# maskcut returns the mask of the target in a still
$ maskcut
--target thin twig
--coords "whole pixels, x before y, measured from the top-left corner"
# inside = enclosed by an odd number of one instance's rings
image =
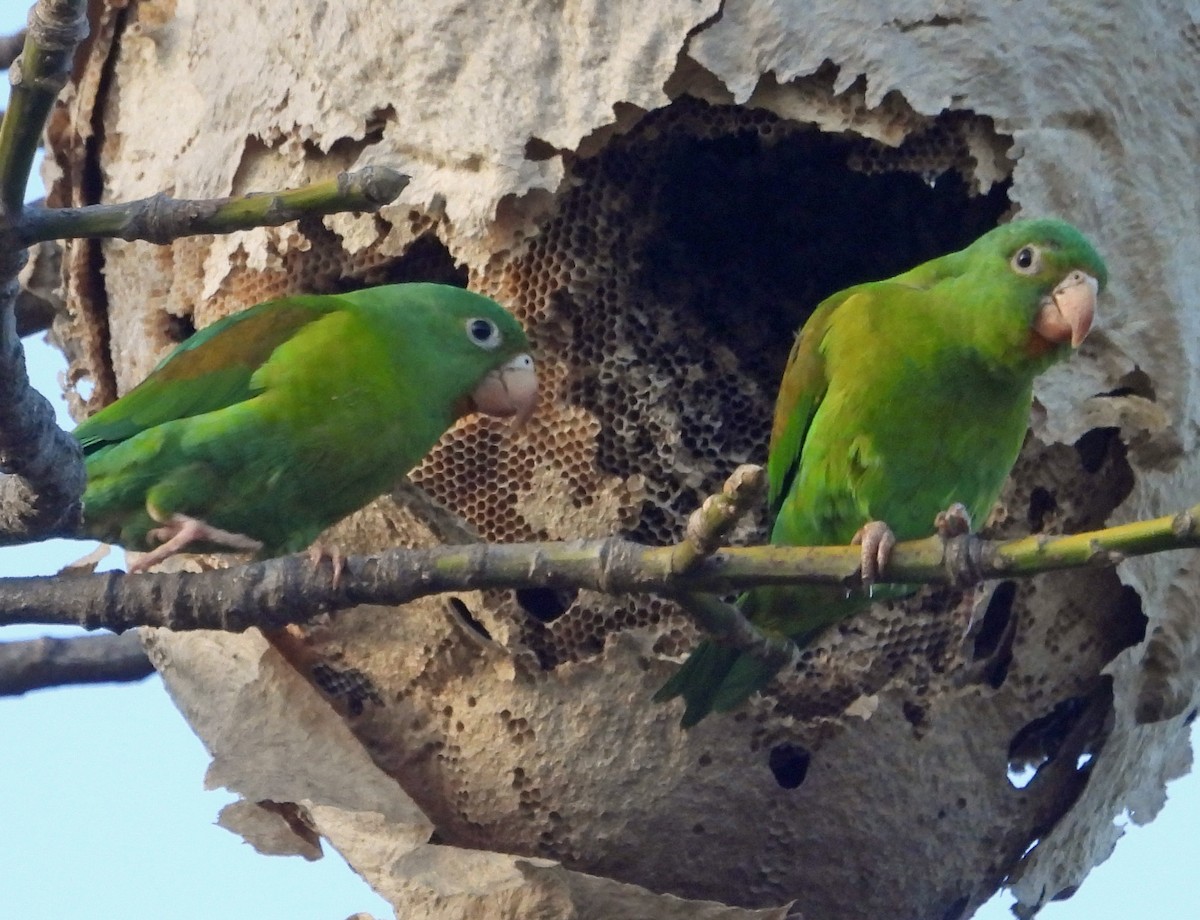
[[[48,115],[54,102],[67,80],[76,47],[88,33],[87,0],[39,0],[31,11],[23,50],[9,69],[12,90],[8,108],[0,128],[0,210],[11,220],[20,215],[33,162]]]
[[[131,202],[92,205],[78,208],[27,209],[12,230],[23,244],[62,238],[115,238],[164,244],[192,235],[225,233],[262,226],[276,226],[309,215],[317,216],[348,211],[373,211],[397,198],[410,178],[385,166],[370,166],[356,171],[341,173],[335,178],[296,189],[228,198],[199,200],[177,199],[161,194]]]
[[[720,493],[709,496],[689,518],[684,541],[674,547],[672,559],[673,571],[680,573],[689,571],[698,562],[718,549],[739,518],[745,515],[759,500],[765,492],[766,479],[764,470],[758,466],[746,464],[738,467],[727,480]]]

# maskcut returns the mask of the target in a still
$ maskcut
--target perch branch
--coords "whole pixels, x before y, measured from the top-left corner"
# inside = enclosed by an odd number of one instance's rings
[[[136,626],[240,631],[252,626],[274,628],[362,604],[399,605],[427,595],[470,589],[508,589],[532,586],[589,589],[612,594],[653,592],[676,597],[682,592],[724,593],[756,585],[806,582],[858,586],[859,550],[855,547],[752,547],[719,549],[682,575],[672,570],[676,547],[649,547],[618,538],[600,540],[394,549],[375,556],[349,558],[337,586],[303,554],[200,574],[169,573],[128,576],[115,572],[69,579],[45,577],[0,579],[0,625],[23,623],[69,624],[120,631]],[[1056,569],[1112,565],[1127,556],[1200,546],[1200,504],[1179,515],[1072,536],[1027,538],[991,543],[969,535],[945,541],[936,536],[897,544],[881,583],[949,583],[981,578],[1025,576]]]
[[[0,643],[0,696],[20,695],[33,690],[70,685],[116,682],[131,682],[143,679],[155,672],[135,631],[119,635],[101,634],[62,638],[43,637],[38,639]]]
[[[12,88],[8,109],[0,126],[0,208],[10,221],[22,213],[25,193],[33,162],[48,115],[54,102],[67,80],[76,47],[88,33],[87,0],[39,0],[30,12],[23,50],[12,63],[9,71]]]
[[[81,448],[74,438],[57,427],[53,406],[29,384],[21,341],[17,334],[14,305],[18,289],[14,276],[0,266],[0,316],[0,543],[26,542],[54,531],[73,531],[86,481]],[[0,258],[0,262],[15,261],[24,254],[17,251]]]
[[[62,238],[115,238],[164,244],[183,237],[202,234],[220,234],[262,226],[277,226],[307,215],[318,216],[347,211],[373,211],[397,198],[410,179],[388,167],[372,166],[340,174],[335,178],[296,189],[220,199],[174,199],[162,194],[130,202],[92,205],[78,208],[28,209],[13,229],[23,244]]]

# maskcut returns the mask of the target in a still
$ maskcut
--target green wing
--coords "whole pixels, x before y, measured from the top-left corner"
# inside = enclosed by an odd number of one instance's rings
[[[83,422],[73,432],[88,454],[165,422],[204,414],[238,403],[256,393],[250,379],[278,347],[311,322],[339,308],[341,298],[311,295],[291,297],[264,303],[225,318],[195,334],[169,354],[144,381],[120,399]]]
[[[829,297],[819,305],[797,336],[787,363],[776,404],[767,462],[769,520],[773,521],[779,513],[799,469],[805,442],[815,414],[828,388],[827,367],[822,347],[834,311],[854,293],[854,288]]]

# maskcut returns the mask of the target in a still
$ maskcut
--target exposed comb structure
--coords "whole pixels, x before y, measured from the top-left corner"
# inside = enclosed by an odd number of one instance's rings
[[[141,243],[71,244],[64,262],[74,315],[59,328],[75,344],[73,378],[92,376],[100,402],[138,381],[167,346],[228,312],[279,294],[420,279],[468,285],[505,303],[531,333],[542,383],[542,405],[519,435],[492,419],[465,419],[410,477],[442,510],[401,489],[337,526],[336,541],[348,551],[471,538],[502,541],[623,535],[657,545],[679,539],[688,515],[740,463],[764,460],[774,394],[794,332],[823,296],[858,281],[888,276],[971,241],[1014,211],[1060,214],[1096,232],[1114,273],[1102,321],[1065,375],[1040,388],[1032,433],[991,524],[996,534],[1072,531],[1173,506],[1185,466],[1191,342],[1200,341],[1184,320],[1127,316],[1132,273],[1142,303],[1169,303],[1183,265],[1158,188],[1164,174],[1188,175],[1192,148],[1179,155],[1177,87],[1131,66],[1131,32],[1168,36],[1141,19],[1118,25],[1097,12],[1056,55],[1017,55],[1029,30],[1062,12],[1051,2],[1016,24],[984,16],[871,19],[865,6],[811,5],[666,3],[638,12],[664,31],[619,27],[626,4],[600,4],[584,30],[561,9],[540,20],[504,0],[486,7],[515,30],[565,19],[563,33],[529,38],[517,60],[510,35],[441,5],[355,0],[362,20],[313,28],[341,5],[274,6],[271,20],[239,19],[239,50],[263,77],[249,92],[232,87],[224,48],[228,11],[142,4],[105,6],[56,151],[61,204],[134,197],[170,186],[197,197],[295,185],[369,162],[400,166],[414,178],[402,201],[374,215],[341,216],[147,250]],[[699,637],[668,601],[534,588],[432,599],[397,610],[357,609],[275,641],[275,648],[335,710],[376,764],[433,819],[437,844],[556,859],[573,869],[688,897],[759,906],[796,902],[806,918],[964,917],[1006,879],[1030,906],[1072,889],[1118,836],[1109,818],[1128,801],[1148,802],[1187,759],[1186,716],[1195,689],[1194,571],[1161,563],[998,583],[974,598],[939,589],[853,617],[806,650],[801,664],[739,710],[679,731],[679,704],[653,705],[650,696]],[[133,104],[139,80],[174,87],[196,104],[179,126]],[[415,861],[405,916],[464,916]],[[1195,23],[1178,26],[1164,62],[1187,59]],[[131,152],[144,134],[163,146],[157,174]],[[168,663],[191,655],[188,637],[159,637]],[[365,22],[372,33],[348,67],[343,41]],[[1150,633],[1156,671],[1141,689],[1140,641]],[[742,523],[735,541],[762,540],[762,515]],[[229,87],[233,116],[212,102],[212,86]],[[1119,272],[1121,240],[1140,270]],[[364,91],[365,76],[378,73],[386,89]],[[1137,104],[1092,110],[1115,95]],[[178,695],[193,691],[165,669]]]

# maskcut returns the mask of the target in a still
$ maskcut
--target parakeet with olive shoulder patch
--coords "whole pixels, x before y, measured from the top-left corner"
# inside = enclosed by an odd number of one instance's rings
[[[824,300],[805,323],[793,346],[778,394],[768,456],[768,497],[772,545],[829,545],[862,542],[864,578],[877,574],[895,540],[925,537],[938,524],[985,520],[1012,467],[1027,430],[1034,378],[1081,343],[1093,323],[1097,293],[1106,285],[1107,269],[1091,243],[1071,224],[1047,219],[1015,221],[990,231],[963,250],[939,257],[890,279],[852,286]],[[730,710],[767,684],[775,671],[735,649],[705,640],[656,695],[656,700],[685,697],[684,727],[693,725],[709,712]],[[805,644],[831,625],[869,606],[870,598],[823,585],[754,588],[740,598],[739,607],[761,630]],[[875,591],[875,598],[900,596],[913,590],[900,586]]]
[[[255,550],[262,558],[298,551],[312,544],[321,531],[380,495],[412,468],[459,417],[475,411],[524,419],[533,411],[538,392],[527,336],[515,318],[492,299],[446,285],[418,283],[381,286],[337,295],[296,295],[260,304],[207,326],[174,349],[138,386],[79,425],[74,434],[84,448],[88,482],[83,501],[84,531],[92,537],[151,553],[129,568],[143,569],[184,548]]]

